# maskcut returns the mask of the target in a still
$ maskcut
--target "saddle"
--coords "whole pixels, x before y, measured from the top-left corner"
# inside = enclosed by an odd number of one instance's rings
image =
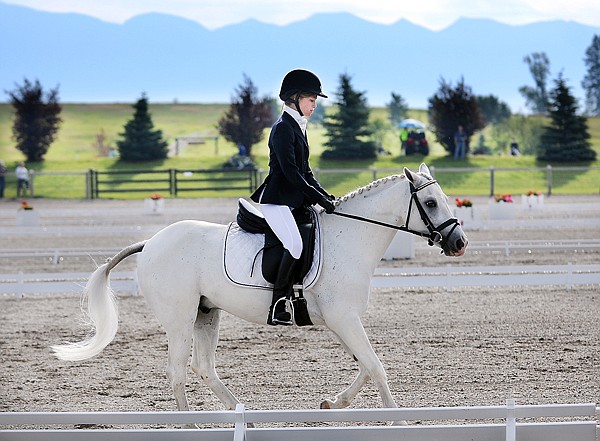
[[[271,229],[258,209],[244,199],[239,199],[236,221],[230,224],[225,238],[224,251],[224,269],[229,280],[238,285],[249,287],[272,289],[277,273],[283,252],[283,246]],[[303,290],[311,286],[316,282],[320,269],[321,260],[318,218],[313,208],[302,208],[293,211],[303,242],[303,250],[295,277],[294,294],[292,300],[295,323],[300,326],[312,324],[308,315]],[[259,271],[256,266],[261,266]]]

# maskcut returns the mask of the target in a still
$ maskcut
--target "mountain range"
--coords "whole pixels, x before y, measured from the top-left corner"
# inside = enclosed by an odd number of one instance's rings
[[[294,68],[307,68],[320,75],[325,92],[332,98],[324,103],[334,103],[341,73],[350,74],[354,89],[364,92],[369,105],[380,106],[390,101],[391,93],[399,93],[413,108],[425,108],[430,97],[438,90],[441,79],[454,84],[462,78],[476,95],[494,95],[511,106],[513,112],[525,111],[524,101],[518,91],[520,86],[535,84],[523,57],[534,52],[545,52],[550,60],[552,80],[562,73],[575,95],[582,101],[581,81],[586,73],[584,57],[594,35],[600,33],[600,28],[567,21],[551,21],[522,25],[509,25],[486,19],[460,19],[441,31],[432,31],[403,20],[387,25],[370,22],[346,13],[316,14],[307,19],[281,26],[250,20],[211,31],[194,21],[172,15],[152,13],[137,16],[121,24],[110,23],[80,14],[45,12],[0,2],[0,102],[9,99],[5,91],[12,90],[25,79],[39,79],[45,89],[58,86],[61,102],[133,102],[145,92],[151,102],[229,102],[246,74],[253,82],[261,95],[277,96],[282,75]]]

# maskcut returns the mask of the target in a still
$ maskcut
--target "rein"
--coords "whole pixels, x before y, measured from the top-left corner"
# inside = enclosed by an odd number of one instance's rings
[[[332,214],[385,227],[410,233],[422,237],[427,238],[429,246],[433,246],[434,244],[438,244],[443,248],[446,244],[449,236],[459,224],[458,218],[450,218],[441,224],[435,227],[417,197],[417,192],[425,188],[430,185],[437,183],[437,180],[431,180],[423,184],[416,188],[410,181],[411,198],[405,224],[400,226],[387,223],[357,215],[334,211]],[[410,218],[413,200],[421,218],[428,230],[428,233],[417,231],[408,227]],[[451,225],[453,225],[448,235],[444,238],[441,231]]]

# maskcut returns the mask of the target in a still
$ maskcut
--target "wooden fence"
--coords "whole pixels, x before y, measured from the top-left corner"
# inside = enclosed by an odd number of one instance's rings
[[[222,169],[213,170],[203,169],[166,169],[164,170],[122,170],[106,171],[88,170],[86,177],[86,198],[93,199],[99,199],[102,195],[120,193],[144,193],[148,195],[152,193],[162,193],[175,196],[183,192],[192,192],[205,195],[209,192],[220,192],[233,191],[237,193],[250,194],[257,186],[257,170],[244,170]]]
[[[246,410],[243,404],[239,404],[234,411],[176,412],[0,412],[0,439],[7,441],[129,440],[226,441],[322,441],[362,441],[366,440],[389,441],[431,441],[435,440],[454,441],[474,440],[499,441],[597,441],[600,431],[598,424],[599,408],[592,404],[518,405],[510,398],[505,406],[426,408],[315,410]],[[198,429],[167,428],[163,425],[185,425],[217,425],[221,426]],[[106,425],[160,425],[164,428],[106,428]],[[322,423],[348,423],[377,421],[378,425],[318,425]],[[407,421],[410,425],[400,426],[381,425],[391,421]],[[69,427],[57,429],[47,427],[57,425]],[[24,425],[29,427],[21,429],[13,427]],[[72,428],[73,424],[81,428]]]
[[[437,168],[431,165],[430,170],[449,193],[457,194],[476,195],[473,188],[467,185],[447,183],[445,179],[457,174],[483,173],[488,175],[489,185],[484,194],[493,196],[497,192],[509,192],[513,194],[535,188],[544,191],[546,195],[560,194],[564,187],[569,193],[569,184],[575,175],[586,173],[583,187],[578,178],[578,191],[583,194],[600,194],[600,167],[552,166],[543,167],[531,168],[458,168]],[[89,199],[99,197],[102,193],[107,194],[112,189],[117,190],[111,193],[160,192],[170,193],[178,183],[173,178],[170,170],[151,171],[144,177],[144,171],[129,172],[131,176],[137,173],[138,184],[126,187],[125,182],[117,183],[118,179],[111,180],[114,187],[104,186],[103,180],[110,181],[103,173],[99,171],[100,187],[96,187],[94,171],[90,170],[86,172],[39,172],[31,171],[29,197],[59,197],[65,195],[44,194],[44,182],[58,181],[63,184],[67,180],[85,179],[85,194],[68,193],[68,197],[85,198]],[[233,192],[227,196],[247,196],[249,188],[254,188],[264,177],[267,171],[260,169],[255,171],[241,170],[177,170],[177,179],[185,182],[188,176],[193,183],[193,177],[189,176],[189,172],[197,175],[203,172],[212,173],[215,180],[221,174],[226,174],[231,178],[237,175],[239,181],[248,181],[246,185],[227,186]],[[316,168],[312,170],[327,187],[327,175],[338,174],[345,174],[350,176],[347,181],[348,187],[365,185],[370,177],[374,180],[388,175],[402,173],[402,168],[388,169],[369,168],[361,169],[320,169]],[[510,188],[513,184],[504,178],[505,172],[520,171],[531,178],[531,188],[514,190]],[[13,173],[8,173],[7,178],[7,195],[12,192],[11,188],[16,188],[16,180]],[[206,196],[207,186],[198,186],[199,196]],[[218,181],[212,180],[213,184],[218,187]],[[36,185],[38,178],[41,184]],[[205,179],[212,179],[209,175]],[[142,183],[143,179],[149,182]],[[132,177],[131,182],[136,181]]]

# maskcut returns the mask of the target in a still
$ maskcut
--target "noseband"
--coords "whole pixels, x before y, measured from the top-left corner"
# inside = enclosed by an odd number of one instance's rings
[[[415,188],[413,183],[409,182],[410,186],[411,198],[409,205],[405,224],[400,226],[395,225],[355,215],[334,211],[333,214],[390,228],[407,232],[428,239],[428,245],[432,246],[437,243],[443,249],[446,245],[449,237],[459,224],[458,218],[450,218],[438,226],[434,225],[417,197],[417,193],[430,185],[437,183],[437,180],[431,180]],[[419,212],[420,216],[428,231],[428,233],[417,231],[409,228],[409,224],[413,202]],[[444,237],[441,231],[450,226],[452,226],[448,234]]]

